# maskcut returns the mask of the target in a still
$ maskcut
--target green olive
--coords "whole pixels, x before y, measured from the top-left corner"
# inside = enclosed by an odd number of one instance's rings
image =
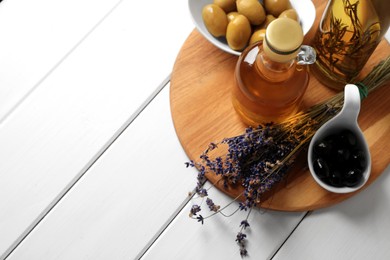
[[[299,22],[299,17],[297,13],[294,9],[288,9],[284,11],[278,16],[281,17],[285,17],[290,18]]]
[[[277,17],[284,11],[288,9],[292,8],[290,3],[289,0],[264,0],[264,5],[267,13],[271,14],[276,17]]]
[[[233,20],[228,24],[226,35],[226,39],[229,46],[231,48],[234,50],[241,50],[245,48],[251,35],[251,26],[249,21],[245,16],[240,14]]]
[[[215,4],[209,4],[205,6],[204,6],[202,10],[202,17],[205,25],[207,29],[212,35],[216,37],[225,36],[228,22],[226,14],[222,8]]]
[[[239,13],[235,11],[231,12],[230,11],[227,15],[228,22],[230,22],[239,15]]]
[[[271,22],[276,19],[273,15],[269,14],[267,15],[266,16],[265,21],[260,25],[259,29],[265,29],[270,23]]]
[[[234,0],[214,0],[213,3],[219,6],[227,13],[231,12],[236,10],[236,1]]]
[[[258,42],[264,40],[265,36],[266,29],[262,28],[263,29],[258,29],[253,32],[249,41],[249,43],[250,45],[256,42]]]
[[[260,25],[265,19],[266,14],[264,9],[263,7],[258,0],[237,0],[237,11],[241,14],[247,17],[252,25]]]

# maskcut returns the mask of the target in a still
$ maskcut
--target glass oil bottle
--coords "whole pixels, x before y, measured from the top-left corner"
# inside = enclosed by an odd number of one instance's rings
[[[313,44],[317,54],[317,59],[312,71],[315,77],[323,84],[331,88],[343,91],[345,84],[356,82],[359,78],[359,74],[369,58],[374,51],[381,40],[389,25],[390,15],[389,15],[390,1],[386,0],[329,0],[321,20],[314,39]]]
[[[235,68],[235,76],[236,84],[232,93],[232,104],[244,123],[251,126],[256,126],[263,123],[274,122],[280,122],[298,112],[304,94],[307,88],[310,77],[307,64],[311,64],[315,62],[315,52],[310,46],[301,46],[303,39],[303,33],[299,23],[289,18],[278,18],[268,25],[264,41],[248,46],[241,54]]]

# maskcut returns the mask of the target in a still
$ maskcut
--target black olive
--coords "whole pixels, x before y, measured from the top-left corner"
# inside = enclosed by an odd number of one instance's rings
[[[314,171],[319,178],[324,179],[322,178],[327,178],[329,175],[329,168],[325,160],[321,158],[317,158],[314,162],[313,165]]]
[[[353,132],[347,129],[341,131],[340,136],[341,143],[348,147],[355,147],[357,143],[357,138]]]
[[[332,148],[335,148],[337,145],[338,141],[339,142],[338,138],[339,140],[339,135],[335,134],[333,134],[329,135],[324,137],[326,138],[322,139],[332,145]]]
[[[350,165],[358,168],[362,170],[366,167],[366,159],[363,151],[361,150],[357,150],[353,151],[350,157]]]
[[[335,187],[341,187],[343,186],[342,177],[340,171],[336,170],[332,170],[330,173],[329,177],[327,178],[327,182],[331,185]]]
[[[323,140],[323,141],[318,142],[314,147],[314,151],[318,156],[322,156],[327,157],[331,154],[332,146],[331,142]]]
[[[353,187],[355,186],[361,181],[362,177],[362,171],[359,169],[352,169],[344,174],[343,179],[343,184],[349,187]]]
[[[335,156],[336,156],[335,158],[337,162],[341,163],[345,163],[349,160],[350,156],[350,151],[348,149],[342,148],[338,148],[340,149],[337,149]]]

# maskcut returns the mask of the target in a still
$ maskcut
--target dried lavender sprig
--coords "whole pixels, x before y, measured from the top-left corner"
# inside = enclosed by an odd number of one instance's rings
[[[214,172],[223,176],[234,183],[241,181],[245,188],[245,192],[232,200],[229,204],[222,208],[216,210],[212,207],[213,214],[207,217],[210,217],[221,212],[239,198],[244,195],[247,200],[239,203],[239,209],[244,210],[251,209],[259,202],[260,196],[265,190],[272,188],[271,184],[266,182],[276,177],[276,182],[282,178],[298,152],[307,145],[310,139],[319,128],[341,110],[343,103],[343,93],[339,93],[327,101],[314,106],[304,112],[299,113],[280,124],[260,126],[256,129],[248,128],[244,134],[235,137],[225,138],[221,143],[212,143],[201,156],[202,161]],[[253,152],[252,148],[245,150],[245,146],[239,147],[243,144],[251,144],[256,133],[265,138],[265,143],[259,142],[260,146],[287,138],[289,141],[294,140],[299,140],[292,147],[292,149],[280,158],[271,162],[265,163],[261,161],[269,156],[266,152],[254,152],[255,156],[250,158],[246,163],[240,165],[240,160],[249,159],[245,157],[245,152]],[[381,62],[367,75],[363,81],[357,84],[364,92],[369,93],[382,86],[390,80],[390,56]],[[235,154],[235,149],[230,149],[224,162],[220,156],[214,161],[209,158],[208,153],[217,148],[222,143],[238,148],[238,154]],[[257,160],[259,160],[259,166],[266,174],[262,174],[262,179],[258,179],[259,175],[249,176],[241,171],[241,166],[248,167],[248,162],[253,164]],[[206,169],[202,164],[201,169],[202,174],[198,175],[198,187],[205,173]],[[240,256],[247,256],[246,248],[240,243]],[[246,235],[239,231],[237,237],[237,241],[242,242]],[[271,131],[283,129],[279,135],[269,135]],[[205,218],[201,215],[197,215],[196,219],[203,224]],[[195,207],[194,211],[199,212],[200,208]],[[192,162],[186,165],[196,165]],[[199,194],[202,189],[198,189]],[[227,170],[223,168],[224,164]]]
[[[285,160],[286,155],[289,155],[301,141],[302,135],[297,138],[292,133],[289,137],[285,135],[285,130],[279,126],[270,124],[256,128],[248,128],[245,134],[230,138],[224,139],[221,143],[229,145],[228,152],[223,161],[219,156],[215,160],[211,160],[208,153],[217,148],[219,144],[214,144],[208,147],[201,157],[202,160],[208,170],[221,175],[224,180],[226,185],[233,183],[241,182],[245,189],[243,194],[246,200],[245,208],[250,208],[259,203],[260,195],[272,188],[274,184],[279,182],[287,171],[288,167],[292,162]]]
[[[288,164],[299,151],[307,145],[316,130],[340,111],[343,105],[343,93],[341,92],[330,99],[324,102],[314,106],[305,112],[299,113],[282,123],[274,125],[268,124],[264,126],[260,126],[256,129],[251,128],[247,128],[245,133],[234,137],[226,138],[219,143],[211,143],[201,157],[209,168],[209,170],[221,175],[228,181],[225,184],[243,181],[244,187],[252,187],[250,191],[246,191],[245,196],[254,197],[252,193],[256,193],[255,197],[272,188],[272,185],[265,183],[276,173],[280,173],[283,168],[287,168]],[[262,136],[267,142],[268,134],[276,129],[281,131],[272,137],[277,140],[282,139],[295,137],[294,147],[271,169],[266,172],[268,173],[261,181],[256,180],[251,182],[244,180],[249,175],[242,172],[241,166],[248,168],[248,164],[270,158],[269,153],[258,153],[259,148],[268,148],[270,147],[252,146],[247,146],[255,139]],[[367,88],[368,94],[390,80],[390,56],[378,64],[365,78],[362,82],[362,86]],[[213,161],[208,157],[208,153],[217,148],[222,143],[229,144],[229,152],[224,162],[228,169],[223,169],[222,157],[218,157]],[[245,164],[240,165],[240,161],[246,161]],[[257,189],[253,189],[254,184],[257,185]],[[247,154],[251,154],[249,159]],[[278,158],[272,162],[277,162]],[[279,180],[281,176],[276,176]],[[258,185],[263,184],[263,186]]]

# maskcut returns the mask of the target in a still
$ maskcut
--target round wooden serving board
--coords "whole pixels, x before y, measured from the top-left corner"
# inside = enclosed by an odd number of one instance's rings
[[[170,90],[171,111],[176,132],[183,147],[190,159],[197,161],[202,152],[207,148],[210,142],[214,142],[243,133],[246,126],[240,121],[231,104],[230,95],[231,90],[234,85],[234,70],[238,57],[224,52],[214,46],[194,30],[189,36],[179,53],[172,72]],[[336,194],[328,192],[316,184],[307,168],[305,160],[305,154],[302,154],[302,160],[297,162],[294,167],[288,174],[287,178],[275,187],[272,192],[264,197],[261,207],[275,210],[290,211],[306,211],[330,206],[340,202],[352,196],[357,193],[341,194]],[[362,103],[359,119],[359,123],[369,144],[372,160],[372,168],[371,175],[366,187],[376,179],[384,170],[390,162],[390,98],[389,83],[369,95]],[[319,83],[313,75],[303,101],[304,109],[329,98],[337,93]],[[363,75],[370,71],[380,60],[390,55],[390,46],[386,41],[382,41],[377,48],[364,68]],[[318,20],[324,9],[326,1],[314,0],[317,11],[317,20],[312,29],[305,38],[305,43],[309,45],[318,25]],[[231,187],[227,189],[218,184],[216,186],[223,192],[233,197],[241,193],[242,187]],[[218,179],[213,173],[206,176],[212,183],[216,183]]]

